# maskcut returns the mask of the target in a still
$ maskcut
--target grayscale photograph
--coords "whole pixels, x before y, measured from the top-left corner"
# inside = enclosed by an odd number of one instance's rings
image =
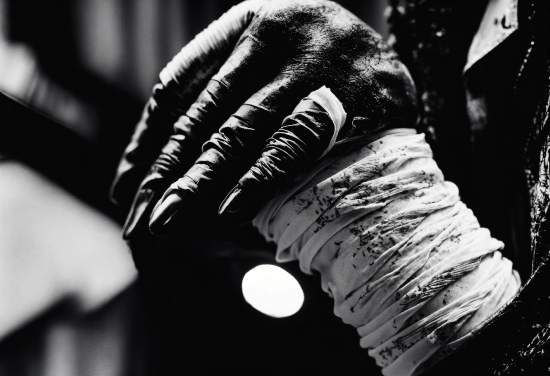
[[[0,376],[324,375],[377,376],[550,376],[550,0],[0,0]]]

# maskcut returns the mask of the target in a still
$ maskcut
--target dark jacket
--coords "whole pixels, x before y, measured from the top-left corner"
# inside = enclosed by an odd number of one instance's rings
[[[422,111],[420,129],[430,136],[436,159],[447,179],[457,183],[465,202],[474,210],[482,225],[488,227],[494,236],[506,242],[505,256],[513,260],[525,283],[516,298],[486,323],[472,340],[429,372],[434,375],[483,375],[548,374],[548,346],[550,335],[550,266],[548,262],[550,235],[549,216],[550,195],[548,178],[550,141],[548,134],[548,110],[550,103],[549,57],[548,52],[550,33],[548,28],[549,4],[545,1],[520,0],[518,4],[518,29],[514,36],[490,52],[479,65],[463,76],[468,50],[487,6],[487,1],[450,0],[416,1],[393,0],[390,18],[393,33],[396,38],[395,48],[411,71],[417,87]],[[491,109],[482,129],[476,128],[468,116],[468,106],[473,106],[472,97],[484,95]],[[504,66],[510,75],[501,74],[492,82],[486,78]]]

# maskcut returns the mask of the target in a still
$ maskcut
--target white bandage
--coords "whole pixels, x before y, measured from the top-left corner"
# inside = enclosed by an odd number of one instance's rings
[[[345,155],[323,160],[304,178],[264,207],[252,222],[266,238],[277,243],[277,260],[282,261],[299,260],[301,269],[308,274],[314,269],[320,272],[323,284],[335,298],[335,312],[344,322],[355,326],[361,338],[361,346],[368,348],[385,375],[414,375],[424,370],[458,347],[485,321],[517,292],[520,282],[509,261],[501,257],[499,250],[504,245],[491,237],[488,230],[481,228],[472,212],[461,202],[455,185],[445,181],[422,134],[409,129],[395,129],[373,135],[368,143]]]
[[[325,150],[319,158],[321,158],[327,154],[335,145],[337,137],[345,122],[347,115],[340,101],[325,85],[320,88],[310,93],[304,100],[311,100],[324,109],[329,115],[334,126],[334,130],[329,144]]]

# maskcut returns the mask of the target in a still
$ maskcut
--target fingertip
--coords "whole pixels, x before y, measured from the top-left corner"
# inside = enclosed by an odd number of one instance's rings
[[[109,194],[110,200],[119,207],[129,212],[135,199],[135,197],[141,187],[142,182],[148,171],[143,166],[133,165],[124,157],[123,157],[118,166],[115,178],[110,187]]]
[[[218,210],[218,214],[225,217],[230,216],[239,212],[240,211],[240,207],[242,195],[241,196],[242,189],[238,186],[233,188],[222,202]]]
[[[131,208],[125,224],[123,228],[123,239],[128,240],[141,221],[149,210],[152,204],[153,200],[154,192],[149,189],[144,189],[139,191],[137,195]]]
[[[260,182],[256,180],[246,179],[242,179],[228,194],[219,207],[218,213],[222,220],[227,223],[236,224],[240,224],[251,221],[265,203],[266,199],[271,196],[272,192],[268,189]]]
[[[176,216],[182,205],[182,198],[177,192],[172,192],[161,199],[154,208],[149,221],[149,229],[154,235],[161,236],[165,236],[169,233],[168,229],[171,221]]]

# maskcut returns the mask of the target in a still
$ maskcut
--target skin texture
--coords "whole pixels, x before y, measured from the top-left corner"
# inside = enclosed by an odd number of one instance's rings
[[[348,120],[339,134],[339,139],[370,133],[386,126],[414,127],[417,117],[414,85],[406,69],[394,53],[371,28],[336,3],[325,1],[259,1],[251,0],[236,6],[209,27],[179,53],[161,74],[162,83],[157,85],[122,159],[112,191],[113,200],[130,211],[123,236],[131,243],[149,237],[149,224],[154,234],[183,236],[201,223],[216,221],[218,209],[225,196],[233,189],[232,194],[224,203],[225,215],[236,216],[245,207],[247,214],[237,219],[245,220],[288,183],[290,179],[312,163],[332,134],[324,129],[330,125],[321,119],[305,119],[305,126],[287,127],[291,137],[300,138],[300,132],[309,127],[315,135],[311,142],[293,146],[301,149],[288,154],[293,158],[285,164],[285,174],[274,174],[268,163],[254,163],[263,154],[272,154],[275,161],[281,152],[272,141],[265,149],[269,138],[280,128],[283,120],[306,94],[325,85],[342,101]],[[246,175],[255,184],[236,184],[254,166],[254,170]]]

